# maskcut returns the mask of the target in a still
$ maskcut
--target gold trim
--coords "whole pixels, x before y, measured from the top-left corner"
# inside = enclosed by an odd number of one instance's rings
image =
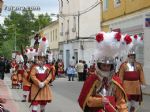
[[[112,80],[118,87],[119,85],[119,88],[123,91],[125,98],[126,101],[128,101],[128,98],[125,91],[121,85],[116,81],[113,79]]]
[[[90,90],[87,96],[83,105],[83,110],[84,110],[89,97],[90,97],[90,96],[94,89],[99,80],[96,80]]]

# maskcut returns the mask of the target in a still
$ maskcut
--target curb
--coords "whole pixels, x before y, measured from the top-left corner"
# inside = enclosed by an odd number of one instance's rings
[[[142,94],[145,95],[150,96],[150,93],[143,92]]]

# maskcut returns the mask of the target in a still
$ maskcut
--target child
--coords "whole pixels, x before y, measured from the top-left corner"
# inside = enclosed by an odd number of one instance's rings
[[[76,72],[76,71],[75,67],[70,65],[67,69],[68,81],[71,81],[71,77],[73,82],[74,80],[74,76]]]

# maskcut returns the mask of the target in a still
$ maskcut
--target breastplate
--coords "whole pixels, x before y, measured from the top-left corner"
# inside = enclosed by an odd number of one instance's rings
[[[129,63],[128,61],[127,66],[127,70],[125,71],[135,71],[136,69],[135,63]]]
[[[98,90],[98,94],[105,96],[113,96],[114,92],[113,94],[113,83],[110,81],[106,82],[102,81],[102,84],[100,85],[100,89]],[[104,80],[104,79],[103,78],[103,80]]]
[[[37,66],[36,69],[39,74],[44,74],[46,72],[47,68],[45,66],[41,67]]]

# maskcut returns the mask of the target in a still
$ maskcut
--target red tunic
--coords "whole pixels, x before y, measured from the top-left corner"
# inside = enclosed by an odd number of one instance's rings
[[[98,89],[101,83],[101,81],[97,75],[90,75],[85,82],[82,89],[79,97],[78,100],[80,107],[85,111],[87,110],[91,112],[103,112],[103,108],[105,107],[106,111],[109,112],[115,112],[115,110],[111,107],[112,104],[114,108],[117,107],[118,111],[121,112],[127,112],[128,110],[126,104],[127,99],[124,89],[122,87],[122,81],[118,78],[120,77],[115,76],[112,78],[112,82],[114,83],[116,89],[115,90],[115,95],[113,96],[106,96],[109,100],[111,104],[111,105],[109,104],[104,105],[106,106],[101,106],[103,105],[102,101],[102,97],[101,95],[97,95],[94,91]],[[93,102],[89,104],[91,104],[91,106],[88,106],[89,102],[89,101]],[[122,102],[119,101],[121,100]]]
[[[63,62],[59,62],[58,65],[58,74],[63,74],[64,72],[64,66]]]
[[[125,71],[124,77],[124,81],[139,81],[140,77],[140,74],[136,71]],[[142,99],[142,94],[130,94],[129,93],[127,94],[129,102],[130,100],[141,101]],[[141,89],[139,85],[138,88],[139,91]],[[132,86],[132,85],[131,84],[131,86]]]

